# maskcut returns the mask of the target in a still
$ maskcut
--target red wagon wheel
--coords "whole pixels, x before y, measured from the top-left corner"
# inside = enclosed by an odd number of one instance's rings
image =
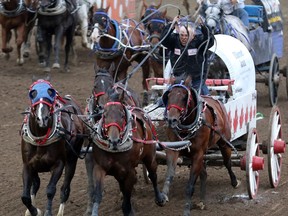
[[[281,120],[279,108],[276,106],[274,106],[271,111],[270,115],[269,124],[269,129],[270,133],[268,139],[267,154],[268,152],[268,165],[269,179],[271,187],[275,188],[278,186],[280,179],[282,163],[282,156],[281,154],[285,152],[286,144],[284,140],[282,140]]]
[[[250,199],[254,199],[256,196],[258,191],[259,183],[259,170],[262,170],[264,167],[264,161],[263,157],[260,157],[260,150],[259,146],[257,133],[256,128],[252,128],[249,132],[247,143],[246,154],[246,174],[247,188],[249,196]]]
[[[269,71],[268,85],[269,87],[269,97],[270,105],[273,106],[277,103],[278,99],[278,93],[279,81],[280,73],[279,66],[279,62],[276,54],[274,53],[271,59]]]

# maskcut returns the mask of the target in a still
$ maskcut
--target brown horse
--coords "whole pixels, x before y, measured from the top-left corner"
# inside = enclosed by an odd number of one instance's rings
[[[40,179],[38,173],[45,172],[51,172],[51,177],[46,192],[48,201],[46,207],[45,215],[52,215],[52,204],[56,191],[57,184],[65,168],[65,175],[60,197],[61,203],[58,211],[58,215],[63,215],[65,204],[69,197],[70,191],[70,185],[75,172],[77,161],[81,148],[89,134],[87,129],[83,123],[77,116],[83,113],[73,98],[69,97],[62,98],[48,81],[39,79],[30,86],[29,96],[31,101],[31,105],[25,113],[25,118],[22,126],[21,135],[21,147],[23,163],[23,187],[22,202],[27,208],[25,215],[29,215],[36,216],[41,215],[41,211],[35,205],[35,198],[40,186]]]
[[[101,118],[104,109],[104,105],[108,102],[109,98],[109,92],[117,91],[119,94],[123,94],[124,99],[123,102],[126,105],[132,107],[140,107],[140,101],[136,93],[131,89],[127,87],[127,88],[121,83],[114,83],[114,79],[111,75],[114,69],[114,64],[112,64],[109,69],[99,68],[96,64],[95,69],[95,75],[94,84],[91,97],[88,99],[88,103],[86,108],[86,112],[88,116],[88,121],[93,133],[93,128],[98,122]],[[93,177],[94,160],[92,154],[87,154],[85,158],[85,162],[88,179],[88,186],[89,198],[86,213],[87,215],[91,215],[93,204]]]
[[[99,122],[95,127],[94,133],[92,134],[93,144],[92,152],[94,160],[93,180],[94,184],[89,196],[92,196],[92,205],[89,214],[94,216],[98,215],[99,206],[102,200],[104,185],[104,176],[109,175],[114,176],[118,182],[123,195],[122,210],[124,215],[134,215],[134,211],[131,202],[131,197],[133,189],[137,179],[135,168],[142,161],[145,165],[148,171],[155,193],[155,202],[160,206],[165,205],[165,199],[163,195],[159,190],[157,184],[157,179],[156,144],[155,140],[156,136],[153,126],[147,115],[139,108],[127,106],[123,105],[123,93],[119,99],[119,93],[113,93],[110,97],[109,102],[105,104],[103,114]]]
[[[10,41],[12,37],[12,30],[15,30],[15,38],[17,49],[17,64],[21,66],[24,62],[23,54],[21,48],[23,43],[27,42],[27,38],[29,33],[32,29],[34,25],[36,16],[35,18],[36,6],[37,6],[34,1],[29,0],[23,1],[25,0],[8,0],[6,1],[0,1],[0,23],[2,27],[2,51],[5,55],[7,60],[10,58],[10,54],[13,50],[12,46],[10,46]]]
[[[224,164],[227,169],[230,176],[231,184],[235,189],[239,184],[232,170],[231,165],[231,146],[228,146],[231,135],[230,123],[225,108],[221,102],[210,97],[209,96],[200,98],[195,90],[191,88],[191,79],[189,76],[185,81],[185,83],[176,81],[163,95],[163,101],[166,107],[165,116],[167,124],[168,124],[167,135],[170,141],[189,140],[191,141],[191,145],[182,148],[178,151],[167,150],[166,153],[167,164],[168,166],[163,191],[163,192],[168,200],[169,188],[175,174],[175,170],[177,165],[177,160],[178,156],[182,156],[187,157],[191,161],[189,181],[186,188],[185,197],[185,202],[184,215],[190,215],[190,210],[192,207],[191,199],[193,195],[197,178],[200,175],[201,184],[200,191],[201,204],[203,208],[205,200],[207,172],[203,164],[206,151],[217,144],[220,150],[224,160]]]
[[[95,6],[94,8],[93,23],[94,29],[91,35],[91,38],[93,42],[93,50],[96,56],[96,63],[99,67],[108,69],[113,61],[115,64],[115,69],[112,75],[113,75],[115,81],[126,80],[127,72],[128,68],[131,64],[134,61],[138,62],[142,69],[143,77],[142,85],[144,90],[146,90],[146,80],[149,76],[149,62],[145,60],[149,49],[149,44],[145,43],[147,36],[144,26],[131,19],[122,20],[120,23],[112,19],[108,16],[109,5],[105,8]]]

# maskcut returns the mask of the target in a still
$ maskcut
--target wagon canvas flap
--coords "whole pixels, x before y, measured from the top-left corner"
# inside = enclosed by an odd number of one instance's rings
[[[231,36],[219,34],[214,36],[216,41],[213,46],[209,50],[216,53],[224,62],[228,70],[230,77],[230,79],[234,80],[234,85],[232,85],[232,90],[234,99],[240,96],[254,91],[256,87],[255,76],[255,68],[253,59],[250,53],[243,43],[237,39]]]

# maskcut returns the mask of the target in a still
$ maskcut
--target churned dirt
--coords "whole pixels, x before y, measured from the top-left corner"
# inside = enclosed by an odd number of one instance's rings
[[[29,104],[27,93],[34,75],[43,79],[46,75],[38,66],[36,53],[33,45],[30,57],[23,66],[16,66],[16,56],[14,52],[8,61],[1,54],[0,61],[0,94],[1,102],[0,111],[1,115],[0,134],[0,215],[7,216],[24,215],[25,208],[21,201],[22,187],[22,164],[19,132],[23,118],[21,114]],[[235,166],[234,170],[242,184],[238,189],[232,189],[226,169],[222,167],[208,167],[207,196],[207,208],[202,211],[193,209],[191,213],[195,215],[225,216],[254,215],[287,215],[288,189],[288,160],[286,152],[283,157],[281,180],[280,185],[274,189],[270,187],[268,176],[268,164],[265,157],[265,168],[260,173],[260,183],[258,195],[254,200],[248,199],[246,180],[246,173]],[[165,207],[158,207],[154,202],[154,196],[152,185],[145,183],[142,172],[142,166],[137,167],[138,179],[132,199],[136,214],[140,216],[152,216],[167,215],[175,216],[182,215],[183,209],[185,188],[189,173],[189,168],[185,166],[179,167],[171,190],[170,200]],[[60,71],[52,70],[50,74],[53,86],[58,90],[61,95],[69,94],[75,97],[84,109],[86,105],[86,99],[90,96],[93,84],[94,74],[93,66],[94,60],[90,50],[81,47],[79,38],[77,38],[76,50],[78,58],[71,66],[71,71],[67,73]],[[75,176],[72,182],[70,197],[65,209],[65,215],[72,216],[79,216],[85,212],[87,199],[87,178],[83,159],[79,160]],[[117,182],[113,177],[107,176],[105,180],[105,192],[103,200],[100,206],[100,215],[122,215],[121,208],[121,195]],[[261,142],[267,140],[270,109],[268,98],[268,87],[263,84],[257,84],[258,98],[257,111],[264,115],[264,119],[257,123],[258,134]],[[281,74],[281,81],[278,94],[279,98],[278,105],[281,110],[283,139],[288,141],[288,120],[287,109],[288,105],[286,91],[286,79]],[[46,203],[46,186],[50,177],[49,173],[40,174],[41,180],[41,186],[37,198],[37,207],[44,211]],[[129,82],[129,86],[141,93],[141,72],[137,72]],[[285,21],[284,36],[287,41],[288,19],[287,21],[288,5],[287,0],[280,0]],[[166,169],[166,165],[159,165],[158,170],[159,185],[162,189]],[[62,178],[57,188],[57,193],[54,200],[54,215],[58,210],[59,194]],[[285,41],[285,55],[280,61],[281,68],[285,66],[287,61],[288,45]],[[183,15],[187,14],[178,1],[164,0],[162,4],[179,4]],[[176,13],[175,8],[167,11],[173,17]],[[197,184],[195,199],[199,197],[199,189]],[[194,0],[189,2],[194,8]]]

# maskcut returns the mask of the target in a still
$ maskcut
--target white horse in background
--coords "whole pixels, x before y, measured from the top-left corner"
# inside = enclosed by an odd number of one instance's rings
[[[82,46],[90,49],[91,45],[89,44],[91,44],[88,39],[89,39],[88,33],[89,21],[89,10],[95,3],[96,5],[97,0],[78,0],[78,7],[79,7],[77,11],[78,19],[78,23],[80,27],[81,31],[82,42]]]
[[[217,1],[217,3],[212,3],[208,0],[204,3],[206,3],[207,8],[205,11],[205,18],[207,26],[209,26],[212,30],[217,31],[218,31],[218,33],[229,35],[234,37],[240,40],[246,47],[250,52],[252,49],[249,38],[249,32],[248,30],[241,20],[237,17],[233,15],[226,15],[221,8],[221,1]]]

